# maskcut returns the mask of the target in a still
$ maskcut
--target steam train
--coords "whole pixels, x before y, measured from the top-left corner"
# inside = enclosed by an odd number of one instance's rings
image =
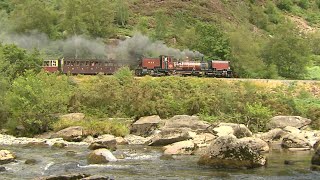
[[[137,68],[133,68],[136,76],[143,76],[147,75],[154,76],[167,76],[171,75],[192,76],[220,77],[229,78],[233,76],[232,70],[230,68],[230,61],[216,61],[212,60],[206,61],[179,61],[170,56],[165,56],[163,55],[158,58],[142,58]],[[44,70],[48,72],[60,72],[66,74],[77,74],[94,75],[100,73],[110,75],[114,74],[118,69],[127,65],[126,63],[122,63],[118,61],[112,60],[94,60],[72,59],[66,59],[62,58],[57,60],[44,60],[43,65]]]

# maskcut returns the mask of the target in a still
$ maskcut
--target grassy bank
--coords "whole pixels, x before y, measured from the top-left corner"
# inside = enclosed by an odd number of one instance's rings
[[[136,78],[119,74],[115,76],[77,77],[79,83],[77,95],[79,110],[85,112],[93,116],[102,117],[137,117],[146,116],[156,114],[163,118],[167,118],[178,114],[199,115],[205,120],[212,122],[220,121],[242,123],[246,124],[254,131],[265,130],[265,126],[269,118],[276,115],[298,115],[307,117],[313,120],[313,127],[318,128],[320,120],[320,83],[300,83],[296,81],[245,81],[205,78],[199,78],[189,77],[185,78],[177,77],[168,77],[154,78],[150,77]]]
[[[50,130],[59,130],[70,125],[81,125],[92,134],[98,134],[109,133],[122,136],[128,133],[128,124],[116,120],[110,121],[101,121],[100,118],[133,118],[137,119],[143,116],[158,115],[162,118],[169,118],[175,115],[185,114],[190,115],[198,115],[204,120],[211,122],[227,122],[242,123],[248,125],[252,131],[266,131],[266,125],[271,117],[277,115],[296,115],[311,118],[312,126],[317,129],[320,127],[320,82],[288,81],[248,80],[238,80],[190,77],[167,77],[155,78],[151,77],[135,78],[128,69],[124,69],[112,76],[76,76],[68,77],[55,74],[47,74],[43,73],[37,74],[30,73],[16,80],[13,87],[7,92],[3,107],[7,109],[6,118],[1,119],[3,128],[8,128],[12,134],[30,135],[44,132]],[[62,114],[71,112],[84,112],[88,118],[82,122],[69,122],[57,121],[56,114]],[[23,125],[25,129],[16,131],[17,125]]]

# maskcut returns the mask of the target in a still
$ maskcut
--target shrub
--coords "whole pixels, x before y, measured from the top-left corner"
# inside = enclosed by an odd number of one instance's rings
[[[72,87],[68,83],[66,76],[59,76],[55,74],[47,74],[43,72],[36,74],[32,71],[28,71],[25,75],[17,78],[13,83],[11,90],[7,94],[7,99],[6,99],[10,109],[10,121],[7,125],[13,134],[21,133],[20,135],[31,135],[44,132],[48,130],[51,124],[55,121],[54,117],[56,113],[63,113],[67,112],[67,108],[72,92]],[[19,132],[15,131],[15,125],[22,125],[25,129],[25,131]]]
[[[308,9],[310,5],[309,2],[309,0],[300,0],[298,3],[299,6],[304,9]]]
[[[266,131],[267,129],[267,125],[269,121],[273,114],[269,107],[266,107],[262,105],[262,103],[258,102],[260,103],[255,103],[251,104],[247,103],[245,107],[244,118],[245,116],[247,126],[249,127],[251,131],[255,132],[260,131]]]
[[[292,0],[279,0],[277,3],[277,7],[282,10],[289,11],[291,11],[293,4]]]
[[[109,120],[85,119],[87,120],[77,121],[72,121],[60,120],[54,123],[53,126],[54,131],[58,131],[65,128],[72,126],[82,126],[87,133],[92,136],[98,136],[104,134],[111,134],[117,136],[124,136],[128,134],[129,134],[129,129],[128,127],[130,122],[129,121],[125,121],[118,119]]]

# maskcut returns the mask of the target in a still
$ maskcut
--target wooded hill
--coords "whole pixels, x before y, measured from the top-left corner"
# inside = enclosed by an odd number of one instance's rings
[[[138,32],[146,35],[155,41],[160,40],[165,42],[168,46],[180,49],[189,49],[201,52],[208,58],[231,60],[234,70],[240,77],[259,78],[319,79],[320,79],[320,35],[319,31],[320,21],[320,0],[204,0],[97,0],[93,1],[81,0],[53,0],[49,1],[37,0],[0,0],[0,37],[6,37],[10,34],[22,34],[27,35],[35,32],[47,34],[50,40],[61,40],[80,35],[91,38],[101,38],[106,42],[111,38],[121,38],[133,35]]]

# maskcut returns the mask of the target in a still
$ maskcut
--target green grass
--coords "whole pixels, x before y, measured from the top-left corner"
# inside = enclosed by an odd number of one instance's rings
[[[74,121],[60,120],[54,123],[53,126],[54,131],[58,131],[71,126],[79,126],[83,127],[85,131],[88,135],[95,136],[101,135],[104,134],[111,134],[115,136],[122,136],[122,137],[128,134],[129,134],[129,122],[121,119],[107,119],[103,120],[89,119],[85,119],[87,120],[78,121]]]

